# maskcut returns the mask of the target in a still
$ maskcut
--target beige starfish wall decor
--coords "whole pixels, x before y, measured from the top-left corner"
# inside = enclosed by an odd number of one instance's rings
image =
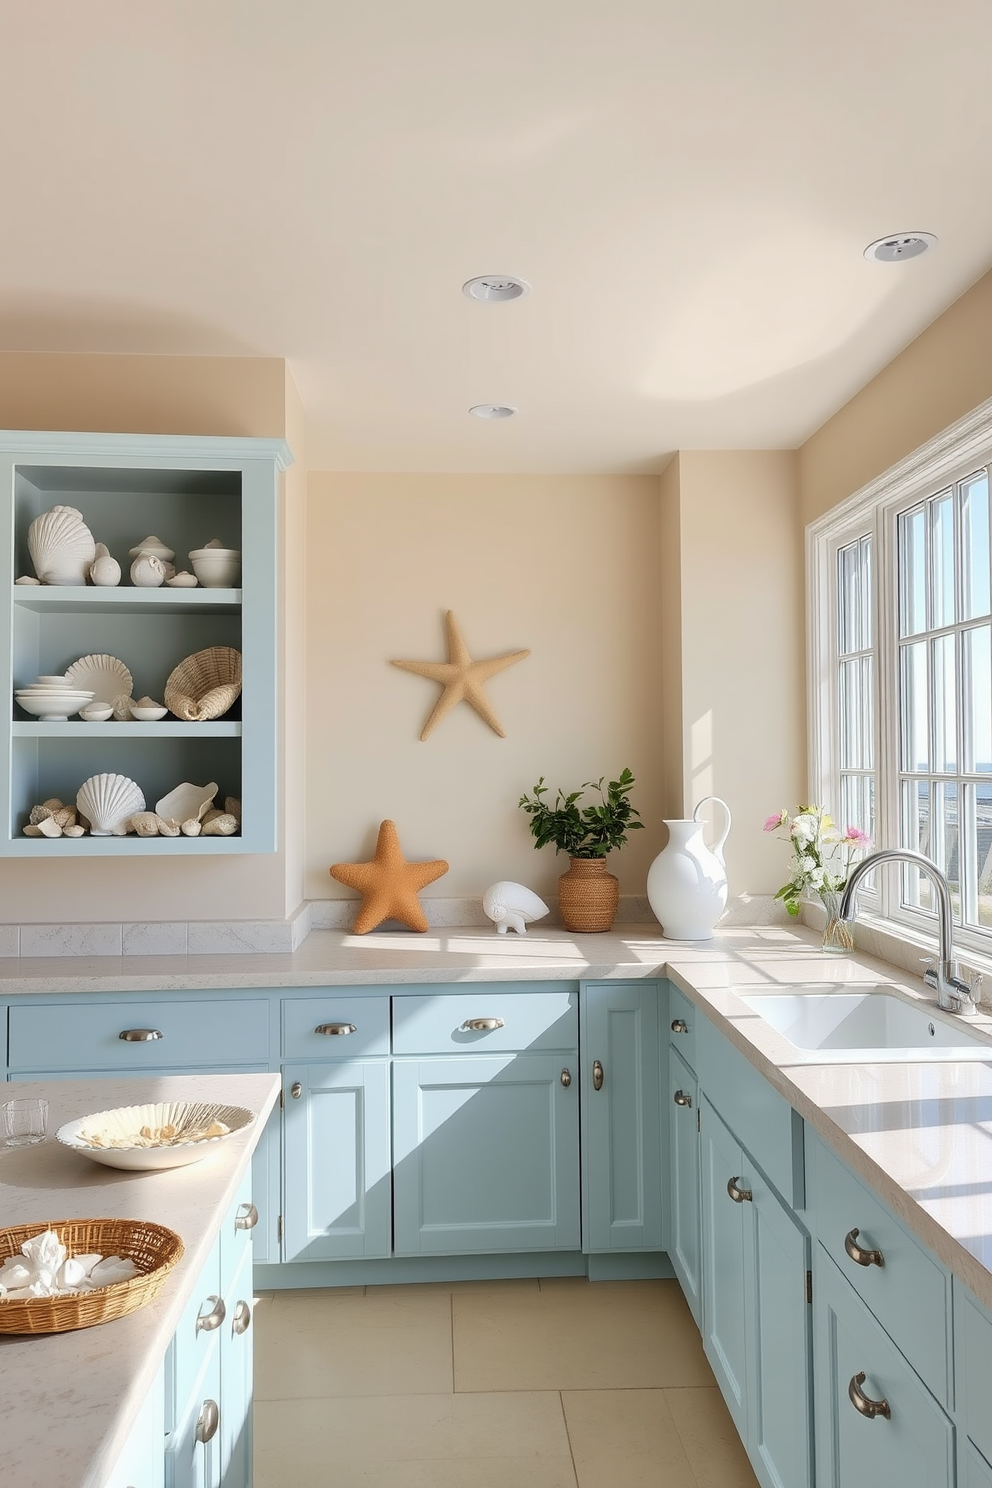
[[[392,660],[390,664],[439,683],[443,690],[420,735],[421,741],[426,740],[436,725],[461,701],[468,702],[500,738],[506,735],[494,712],[484,689],[484,683],[492,676],[531,655],[528,649],[514,651],[483,660],[472,660],[454,614],[447,610],[445,617],[448,651],[448,662],[428,662],[405,660]]]

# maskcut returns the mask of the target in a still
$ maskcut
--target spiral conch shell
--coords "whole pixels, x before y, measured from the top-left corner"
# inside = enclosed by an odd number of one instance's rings
[[[504,934],[511,928],[519,934],[526,934],[526,924],[549,913],[549,908],[540,898],[525,886],[511,881],[502,881],[488,887],[483,897],[483,911],[496,925],[497,933]]]
[[[145,797],[135,781],[121,775],[105,773],[93,776],[84,782],[77,794],[76,802],[79,813],[88,819],[94,836],[125,836],[132,816],[145,810]]]
[[[28,530],[28,548],[36,572],[42,583],[53,585],[85,585],[90,567],[96,555],[96,544],[79,511],[73,507],[58,505],[34,520]]]

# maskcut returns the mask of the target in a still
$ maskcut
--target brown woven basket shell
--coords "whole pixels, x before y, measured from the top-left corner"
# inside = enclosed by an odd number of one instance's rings
[[[606,871],[605,859],[595,859],[570,859],[570,870],[558,878],[558,901],[560,916],[565,929],[578,933],[607,932],[611,927],[619,904],[619,880]]]
[[[118,1255],[134,1262],[140,1274],[134,1278],[88,1292],[71,1295],[25,1299],[0,1299],[0,1334],[46,1334],[77,1329],[109,1321],[139,1309],[155,1297],[184,1253],[183,1240],[172,1230],[151,1222],[135,1220],[78,1219],[53,1221],[0,1229],[0,1261],[20,1253],[22,1244],[47,1228],[56,1231],[69,1256],[99,1253],[105,1256]]]
[[[200,651],[188,657],[174,669],[167,680],[164,697],[165,705],[176,717],[185,721],[202,721],[219,718],[229,710],[240,695],[242,687],[242,657],[239,651],[231,647],[215,646]]]

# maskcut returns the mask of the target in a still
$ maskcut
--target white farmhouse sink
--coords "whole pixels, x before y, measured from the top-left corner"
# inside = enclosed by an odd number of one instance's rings
[[[888,1062],[914,1060],[992,1060],[992,1043],[982,1040],[968,1025],[935,1014],[930,1006],[918,1006],[892,992],[878,988],[852,990],[826,990],[822,987],[800,991],[760,994],[737,993],[743,1003],[806,1055],[806,1062]]]

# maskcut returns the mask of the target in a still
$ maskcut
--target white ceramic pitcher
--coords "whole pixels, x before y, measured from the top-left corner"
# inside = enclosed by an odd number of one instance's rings
[[[662,926],[666,938],[680,940],[700,940],[712,938],[714,926],[726,908],[728,892],[723,850],[732,822],[731,812],[725,801],[715,796],[707,796],[697,803],[691,819],[665,820],[669,831],[669,842],[652,864],[647,877],[647,894],[652,910]],[[724,830],[711,849],[703,840],[703,825],[699,820],[700,809],[710,800],[723,807],[726,817]]]

